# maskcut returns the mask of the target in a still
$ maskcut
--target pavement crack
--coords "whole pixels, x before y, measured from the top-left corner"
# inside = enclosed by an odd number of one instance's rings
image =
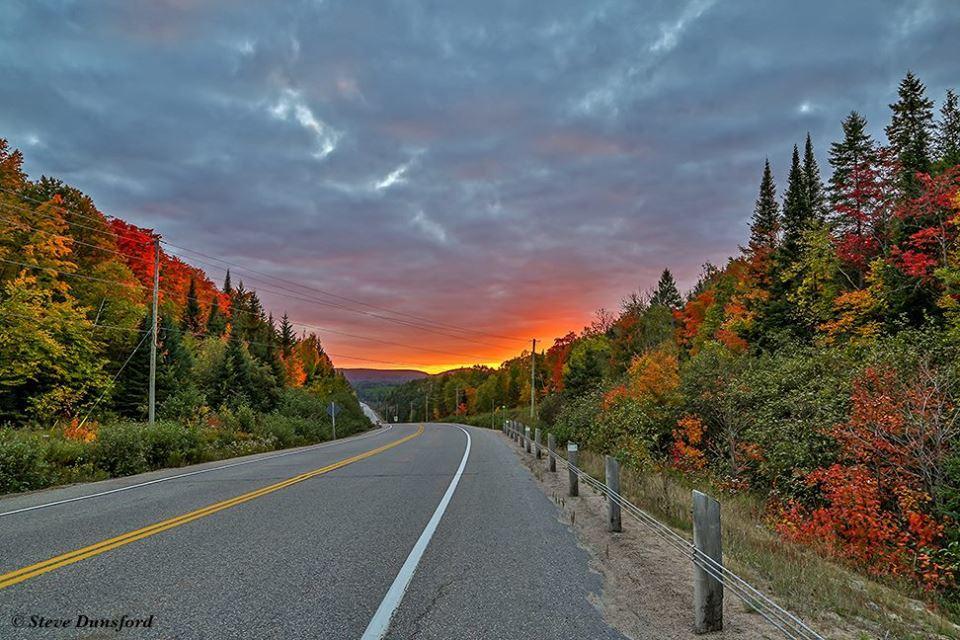
[[[421,624],[426,616],[434,609],[438,602],[452,585],[457,581],[457,577],[452,577],[438,587],[430,601],[423,610],[412,622],[413,632],[409,637],[412,639],[418,637],[422,630]]]

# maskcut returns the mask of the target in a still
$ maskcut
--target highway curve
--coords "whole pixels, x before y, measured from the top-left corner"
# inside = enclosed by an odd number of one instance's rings
[[[309,638],[488,639],[623,638],[606,623],[589,598],[601,590],[600,578],[589,570],[587,556],[500,433],[446,424],[401,424],[324,445],[33,493],[0,499],[0,638]],[[127,625],[119,633],[111,627],[90,627],[90,621]]]

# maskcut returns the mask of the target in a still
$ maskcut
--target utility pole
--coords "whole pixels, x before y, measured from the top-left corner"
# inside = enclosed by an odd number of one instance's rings
[[[148,423],[152,426],[155,422],[156,386],[156,363],[158,340],[158,310],[160,255],[160,240],[158,235],[154,243],[154,269],[152,319],[149,382],[148,417]]]
[[[535,384],[535,364],[536,342],[535,337],[532,341],[531,362],[531,375],[530,408],[530,415],[531,423],[535,422],[535,393],[536,389]]]
[[[410,407],[409,412],[409,420],[412,421],[414,420],[414,414],[413,416],[414,406],[414,402],[412,399],[409,403]]]
[[[330,408],[330,413],[332,420],[332,439],[335,440],[337,439],[336,432],[336,420],[337,406],[335,401],[331,401]]]

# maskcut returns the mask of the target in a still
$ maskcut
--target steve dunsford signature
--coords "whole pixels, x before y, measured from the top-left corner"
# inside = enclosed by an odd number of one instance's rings
[[[118,632],[130,629],[148,629],[154,626],[155,616],[133,616],[125,615],[115,618],[89,616],[81,613],[74,617],[68,618],[37,615],[18,615],[12,617],[11,621],[13,628],[30,629],[103,629],[114,630]]]

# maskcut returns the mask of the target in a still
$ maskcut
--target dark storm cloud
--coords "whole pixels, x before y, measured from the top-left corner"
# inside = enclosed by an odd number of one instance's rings
[[[811,131],[825,171],[825,151],[851,108],[865,113],[879,139],[897,83],[908,68],[919,74],[936,100],[958,80],[960,4],[949,0],[921,2],[522,2],[328,2],[246,3],[200,0],[65,2],[21,1],[0,5],[0,135],[24,150],[31,175],[54,174],[90,193],[104,210],[159,230],[170,240],[302,282],[396,308],[502,333],[546,335],[582,325],[596,305],[612,306],[631,289],[650,287],[665,265],[690,286],[704,260],[721,262],[743,242],[763,159],[769,156],[782,186],[791,145]],[[375,321],[265,294],[271,307],[310,322],[411,342],[426,336]],[[444,348],[490,355],[490,348],[434,337]],[[367,344],[329,336],[328,342],[344,351],[372,354]],[[395,357],[419,363],[425,358],[408,351]]]

